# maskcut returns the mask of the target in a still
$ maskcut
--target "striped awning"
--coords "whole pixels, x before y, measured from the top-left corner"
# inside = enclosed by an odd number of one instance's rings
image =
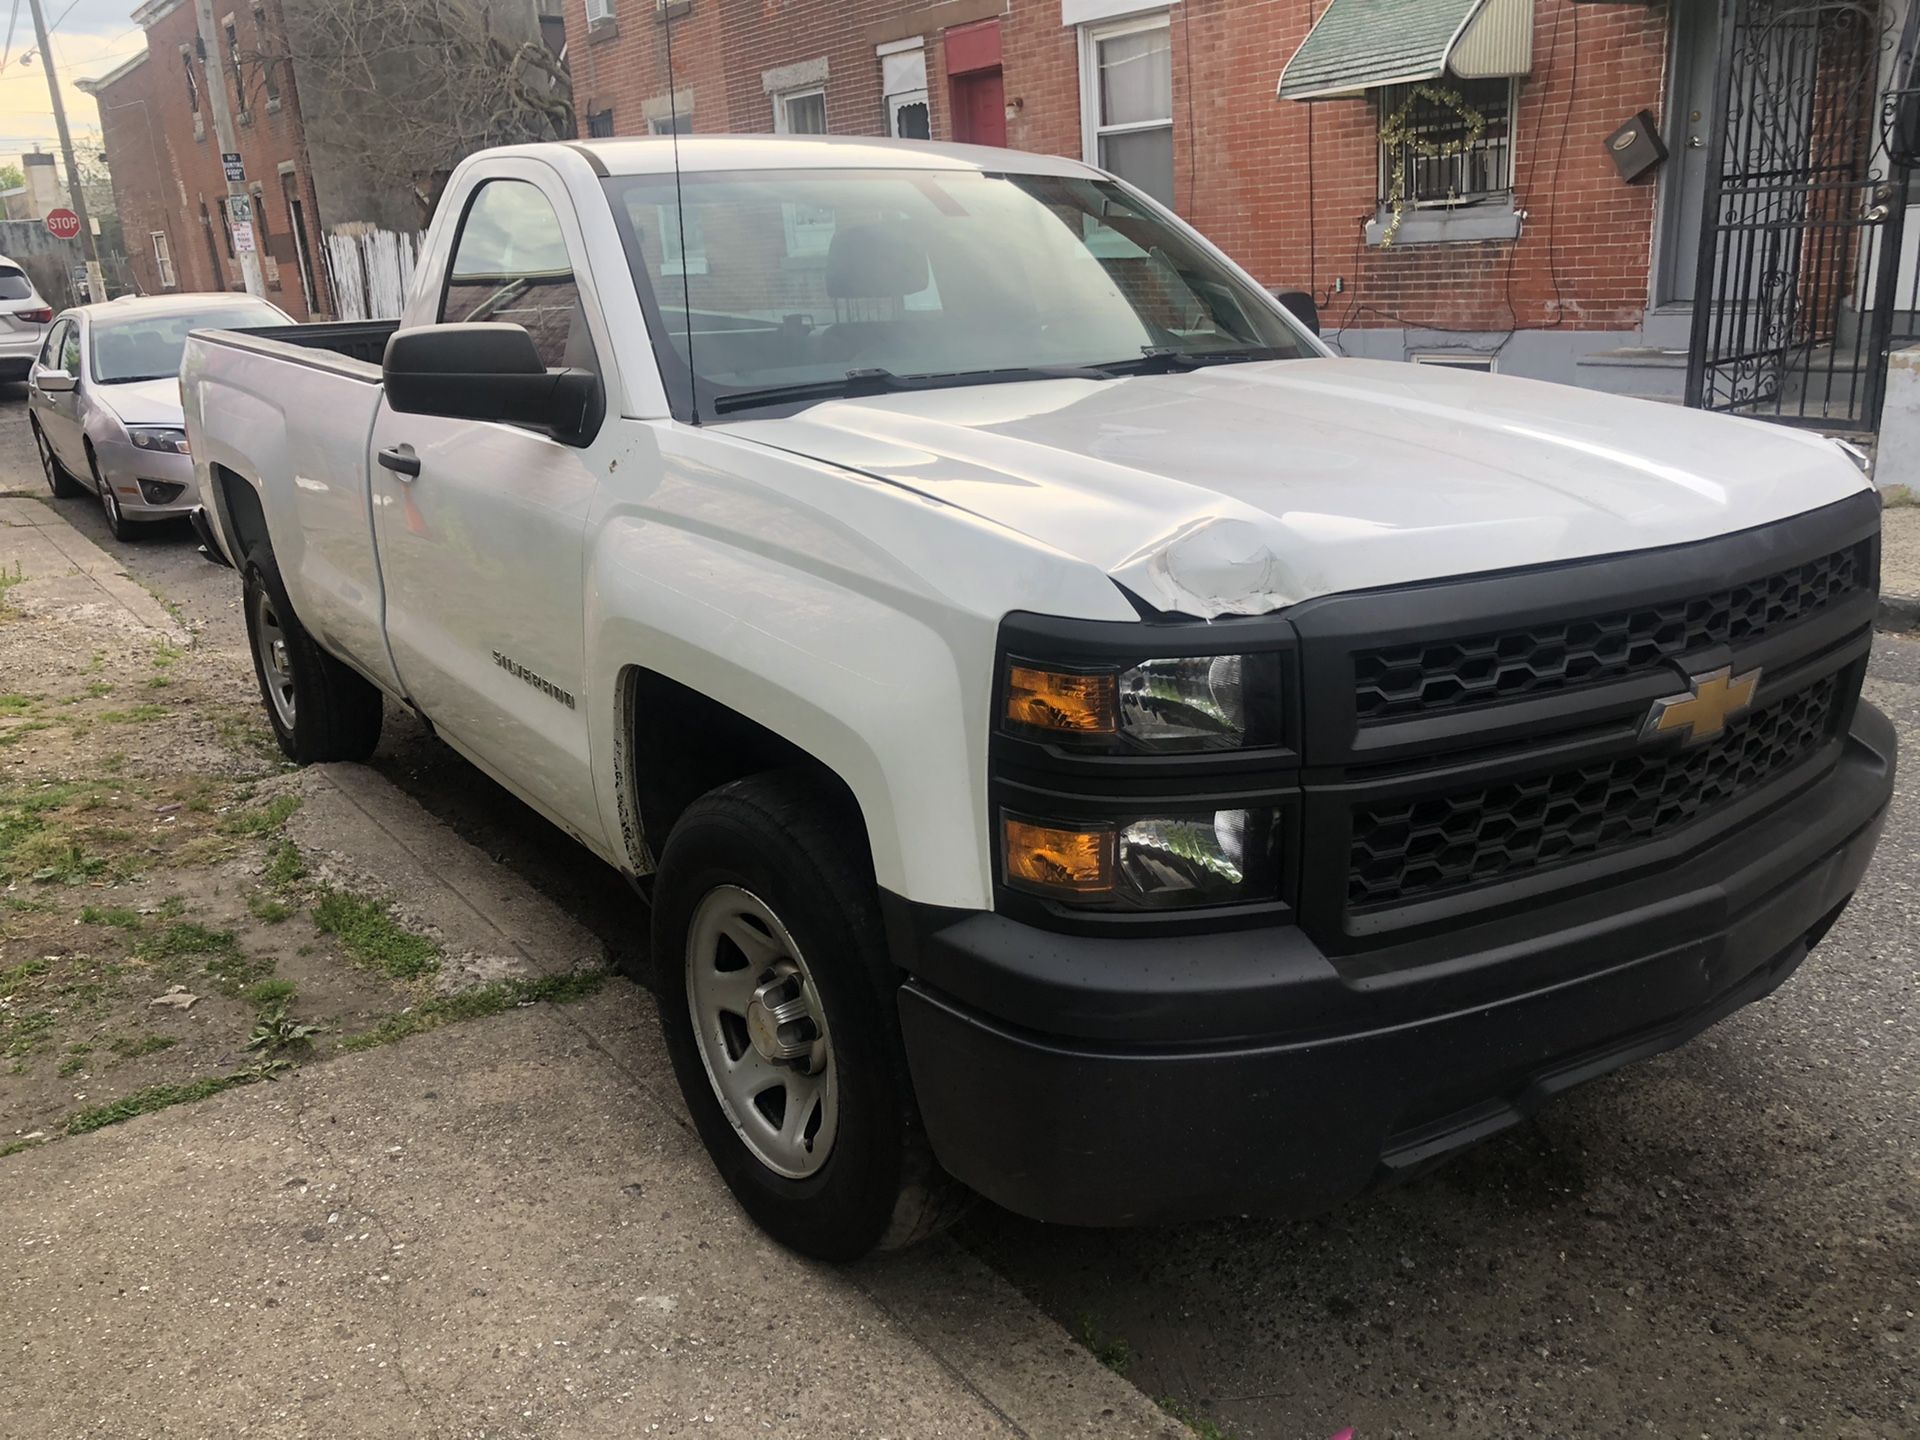
[[[1429,81],[1448,74],[1468,79],[1524,75],[1531,70],[1533,0],[1332,0],[1283,70],[1278,92],[1281,99],[1306,100],[1349,96],[1382,86]]]

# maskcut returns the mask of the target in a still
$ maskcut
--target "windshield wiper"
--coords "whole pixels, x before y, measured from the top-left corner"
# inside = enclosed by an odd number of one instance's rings
[[[1110,379],[1106,367],[1066,366],[1009,367],[978,370],[901,375],[882,368],[849,369],[841,378],[739,390],[719,395],[711,401],[711,408],[717,413],[767,406],[991,384],[1048,379]]]
[[[1216,365],[1299,358],[1296,350],[1253,346],[1230,349],[1204,350],[1188,350],[1164,346],[1144,346],[1138,358],[1103,363],[1092,367],[1110,376],[1183,373]]]

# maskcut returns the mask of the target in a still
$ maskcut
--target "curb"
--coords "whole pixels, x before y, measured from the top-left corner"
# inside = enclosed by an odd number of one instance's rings
[[[1875,624],[1875,628],[1881,631],[1899,633],[1920,630],[1920,596],[1884,593],[1880,597]]]

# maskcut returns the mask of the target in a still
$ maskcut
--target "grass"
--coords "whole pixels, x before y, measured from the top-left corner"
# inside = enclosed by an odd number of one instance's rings
[[[190,1081],[149,1086],[113,1102],[83,1110],[69,1117],[64,1128],[67,1135],[80,1135],[179,1104],[196,1102],[261,1078],[257,1072],[241,1071],[226,1075],[203,1077]]]
[[[79,1072],[87,1067],[88,1059],[92,1052],[92,1046],[83,1044],[68,1045],[68,1053],[59,1066],[57,1072],[59,1076],[66,1077]]]
[[[139,1058],[169,1049],[179,1043],[175,1037],[151,1035],[135,1037],[116,1037],[108,1047],[118,1059],[123,1061]]]
[[[231,835],[262,835],[278,831],[300,806],[301,798],[297,795],[280,795],[265,806],[231,815],[220,824],[222,832]]]
[[[11,1059],[21,1060],[49,1044],[57,1018],[53,1011],[39,1011],[28,1014],[20,1014],[0,1025],[0,1036],[6,1039],[4,1054]]]
[[[270,978],[255,982],[242,993],[240,998],[259,1009],[264,1010],[290,1005],[296,993],[296,985],[291,981],[278,978]]]
[[[137,911],[123,907],[110,907],[102,908],[89,905],[82,908],[80,918],[83,923],[105,925],[129,931],[136,931],[142,928],[143,922],[141,915]]]
[[[294,907],[286,902],[260,891],[255,891],[248,896],[248,905],[251,915],[265,923],[276,924],[283,922],[295,913]]]
[[[1184,1426],[1201,1440],[1232,1440],[1231,1434],[1211,1420],[1197,1413],[1187,1405],[1173,1397],[1163,1397],[1158,1402],[1161,1409]]]
[[[342,1052],[359,1052],[456,1023],[493,1016],[517,1007],[537,1003],[570,1003],[587,998],[601,988],[607,977],[601,972],[589,972],[569,975],[500,981],[457,994],[433,998],[400,1013],[386,1017],[369,1030],[344,1037],[338,1046]]]
[[[267,884],[276,888],[284,889],[305,878],[307,873],[298,848],[290,841],[283,840],[274,851],[263,873],[263,878]]]
[[[82,787],[72,783],[58,783],[0,793],[0,881],[39,878],[42,871],[48,872],[45,878],[60,878],[72,871],[87,873],[104,867],[104,861],[95,862],[84,854],[69,834],[54,824],[51,816],[79,796]]]
[[[328,889],[313,908],[312,917],[319,929],[334,935],[353,962],[381,972],[396,980],[415,979],[435,971],[439,965],[439,954],[433,943],[395,922],[385,903]]]
[[[151,963],[192,957],[227,953],[238,947],[233,932],[214,930],[191,921],[175,921],[159,932],[139,942],[134,949],[135,957]]]
[[[183,979],[186,968],[182,962],[201,958],[203,972],[223,993],[239,997],[248,987],[271,973],[276,961],[270,956],[253,956],[243,951],[231,931],[210,929],[196,922],[176,920],[158,933],[150,933],[134,946],[134,957],[153,966],[156,972],[170,979]]]
[[[107,868],[106,860],[88,852],[71,831],[45,826],[25,836],[12,846],[0,871],[0,877],[25,878],[37,883],[57,883],[74,884],[98,874]]]
[[[46,1136],[30,1136],[0,1145],[0,1158],[5,1158],[36,1147],[46,1142]]]
[[[11,613],[12,606],[7,593],[14,587],[23,582],[25,577],[18,561],[10,572],[0,566],[0,617],[4,617]]]
[[[1089,1312],[1082,1312],[1078,1318],[1078,1337],[1083,1345],[1102,1365],[1120,1375],[1125,1375],[1131,1363],[1131,1348],[1124,1339],[1106,1334],[1096,1318]]]
[[[0,989],[23,983],[28,980],[46,973],[50,967],[50,961],[44,957],[34,957],[20,962],[4,970],[0,970]]]
[[[28,713],[37,701],[37,697],[15,693],[0,694],[0,716],[13,716]]]

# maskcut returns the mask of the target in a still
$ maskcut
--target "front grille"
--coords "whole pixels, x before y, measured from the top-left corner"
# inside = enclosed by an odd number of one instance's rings
[[[1697,747],[1638,752],[1537,775],[1359,809],[1354,812],[1347,898],[1352,908],[1389,905],[1459,890],[1658,838],[1781,774],[1811,756],[1833,732],[1845,698],[1842,677],[1836,674],[1730,723],[1722,737]]]
[[[1870,584],[1872,542],[1862,542],[1800,565],[1721,590],[1596,616],[1436,643],[1416,643],[1358,652],[1355,656],[1355,707],[1362,723],[1401,719],[1612,680],[1658,667],[1668,659],[1722,644],[1751,641],[1811,616]]]

